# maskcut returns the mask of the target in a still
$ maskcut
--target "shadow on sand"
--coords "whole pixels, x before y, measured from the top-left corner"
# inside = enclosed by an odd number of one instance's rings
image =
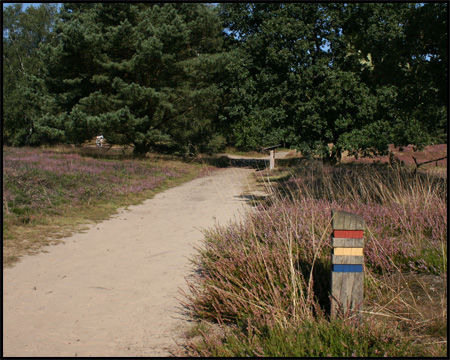
[[[269,159],[265,158],[232,158],[226,155],[223,155],[219,157],[212,157],[208,158],[202,157],[203,161],[211,165],[221,167],[246,167],[261,170],[267,169],[269,166]],[[301,163],[305,159],[299,158],[276,158],[276,163],[274,164],[278,167],[287,167],[296,165]]]

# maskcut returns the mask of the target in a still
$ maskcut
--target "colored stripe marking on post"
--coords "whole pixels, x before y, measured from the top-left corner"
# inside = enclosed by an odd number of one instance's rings
[[[363,238],[363,230],[334,230],[333,237],[336,238]]]
[[[363,248],[345,248],[337,247],[333,249],[333,254],[335,255],[346,256],[344,255],[355,256],[363,256]]]
[[[361,273],[362,271],[362,265],[357,265],[339,264],[334,264],[333,267],[333,272],[353,273]]]

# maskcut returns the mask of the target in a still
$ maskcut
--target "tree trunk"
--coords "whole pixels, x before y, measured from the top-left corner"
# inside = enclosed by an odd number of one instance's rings
[[[145,157],[146,153],[149,151],[150,147],[150,145],[146,143],[144,144],[134,144],[133,143],[134,147],[132,154],[133,157],[140,158]]]
[[[334,146],[331,151],[327,153],[327,154],[324,160],[325,163],[331,165],[336,165],[341,164],[341,160],[342,154],[340,149],[336,149]]]

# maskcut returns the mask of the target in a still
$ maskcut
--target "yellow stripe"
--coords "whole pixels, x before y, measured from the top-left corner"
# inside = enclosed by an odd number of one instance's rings
[[[359,256],[363,256],[363,248],[334,248],[334,255],[342,255]]]

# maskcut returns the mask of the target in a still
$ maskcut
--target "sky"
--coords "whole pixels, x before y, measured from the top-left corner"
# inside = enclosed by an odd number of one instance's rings
[[[25,10],[30,6],[35,6],[37,7],[41,4],[39,3],[22,3],[23,5],[22,9]],[[8,7],[6,6],[12,5],[18,3],[19,3],[21,2],[17,2],[15,3],[3,3],[3,8]]]

